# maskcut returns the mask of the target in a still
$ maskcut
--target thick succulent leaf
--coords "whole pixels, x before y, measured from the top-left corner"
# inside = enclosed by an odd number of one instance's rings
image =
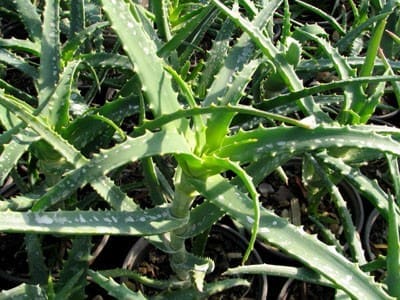
[[[270,98],[254,106],[265,109],[266,110],[270,110],[277,107],[286,105],[292,103],[297,100],[304,97],[321,93],[333,90],[339,88],[343,89],[350,85],[359,85],[363,83],[376,83],[390,81],[400,81],[400,76],[369,76],[363,77],[349,78],[345,80],[339,80],[306,88],[297,91],[276,96],[277,97]]]
[[[24,231],[25,235],[24,241],[25,243],[25,247],[27,254],[27,259],[29,267],[29,272],[32,282],[38,284],[43,285],[47,284],[48,280],[48,275],[49,271],[46,265],[45,261],[45,257],[43,253],[41,240],[39,236],[35,234],[31,234]]]
[[[21,157],[27,150],[32,142],[38,140],[38,136],[34,132],[27,130],[22,129],[20,132],[13,136],[11,141],[7,144],[1,145],[4,147],[0,157],[0,185],[3,185],[4,181],[8,175],[11,170],[16,166],[18,161]]]
[[[86,287],[87,282],[86,281],[85,269],[77,269],[75,273],[74,272],[63,285],[61,289],[56,293],[56,297],[60,299],[82,299],[86,298],[84,296],[80,296],[76,297],[76,293],[79,292],[82,287],[82,277],[84,280],[83,282]]]
[[[39,285],[35,285],[27,284],[23,283],[11,289],[7,290],[2,290],[0,293],[0,299],[3,300],[29,300],[33,299],[38,300],[46,300],[48,299],[46,294],[45,293]]]
[[[185,231],[182,235],[182,237],[187,238],[191,238],[200,234],[207,230],[221,218],[223,217],[224,213],[220,208],[206,200],[204,203],[198,205],[191,210],[189,220]]]
[[[324,170],[312,156],[307,156],[307,158],[304,162],[308,167],[303,169],[303,177],[308,188],[309,191],[311,188],[318,189],[322,186],[326,187],[330,194],[332,203],[335,205],[341,223],[344,229],[344,233],[351,255],[355,261],[362,265],[366,263],[365,255],[356,226],[353,222],[352,217],[345,200],[338,188]]]
[[[369,131],[363,128],[352,127],[328,126],[320,126],[310,130],[297,127],[284,127],[260,128],[250,131],[245,132],[241,131],[237,134],[226,138],[219,149],[214,152],[220,157],[229,157],[231,160],[244,162],[255,161],[263,155],[269,154],[274,155],[284,152],[293,155],[306,151],[331,148],[355,148],[372,149],[378,152],[388,152],[396,155],[400,155],[400,144],[389,136],[380,135],[373,131]]]
[[[42,138],[51,145],[56,150],[67,159],[66,160],[76,167],[80,167],[88,161],[82,154],[55,132],[39,118],[33,115],[33,110],[27,105],[21,101],[13,97],[0,94],[0,103],[5,107],[15,114],[26,123]],[[133,201],[116,186],[113,183],[109,178],[102,176],[96,179],[91,183],[94,188],[106,201],[110,203],[112,207],[119,209],[132,210],[136,206]]]
[[[60,49],[61,45],[60,40],[59,18],[60,8],[59,0],[50,0],[45,3],[43,18],[43,32],[41,40],[41,52],[38,83],[39,87],[39,104],[43,105],[51,100],[50,97],[53,91],[55,84],[58,82],[61,65],[60,64]],[[49,114],[48,108],[45,108],[46,114]]]
[[[242,69],[235,74],[230,75],[232,82],[228,82],[226,91],[224,97],[218,98],[222,105],[229,101],[229,104],[238,104],[243,95],[245,88],[250,81],[260,62],[259,60],[253,60],[244,65]],[[207,142],[205,151],[213,150],[219,147],[222,140],[226,135],[228,133],[230,124],[234,116],[234,113],[221,112],[215,111],[207,121],[206,138]],[[218,80],[213,81],[217,82]]]
[[[347,61],[344,57],[340,55],[337,49],[333,47],[325,40],[316,35],[310,33],[302,29],[298,29],[297,32],[318,43],[326,54],[332,61],[338,74],[343,81],[350,78],[356,77],[356,70],[351,68]],[[344,98],[345,100],[341,112],[343,114],[341,117],[343,123],[348,123],[348,121],[351,121],[346,114],[350,109],[354,109],[355,114],[360,110],[355,108],[361,105],[357,103],[365,101],[366,96],[363,92],[362,86],[358,85],[352,85],[350,84],[344,87]]]
[[[182,109],[170,114],[164,115],[160,117],[150,121],[148,121],[135,129],[134,133],[143,133],[147,130],[153,130],[157,129],[166,124],[180,118],[185,118],[195,116],[201,114],[212,114],[217,113],[218,115],[223,114],[233,115],[238,114],[250,115],[265,119],[269,119],[278,121],[304,128],[310,129],[314,127],[300,120],[295,119],[278,114],[266,112],[262,110],[259,110],[249,106],[241,105],[237,105],[233,106],[229,105],[225,106],[216,106],[212,105],[208,107],[195,107],[186,109]]]
[[[83,29],[78,32],[62,46],[62,59],[64,63],[65,63],[71,60],[76,54],[82,45],[85,41],[86,40],[99,29],[104,27],[108,25],[108,22],[101,22],[88,26],[87,28]]]
[[[70,19],[69,38],[70,38],[74,37],[77,33],[83,30],[85,26],[85,1],[83,0],[71,0],[70,3]]]
[[[246,280],[241,278],[233,278],[214,282],[212,282],[205,284],[203,293],[199,291],[193,287],[183,289],[167,291],[158,295],[157,295],[152,299],[157,300],[161,300],[190,299],[208,299],[213,295],[217,293],[222,292],[229,289],[234,287],[241,286],[249,287],[250,283]]]
[[[398,299],[400,296],[400,289],[399,285],[400,275],[400,250],[399,225],[399,217],[396,211],[395,207],[399,208],[394,199],[390,196],[389,201],[388,231],[388,236],[387,265],[387,275],[386,282],[388,286],[389,294]],[[400,172],[396,171],[397,175]]]
[[[204,98],[206,96],[206,92],[209,87],[214,81],[214,77],[223,65],[230,47],[229,42],[232,35],[235,29],[233,22],[227,18],[219,30],[211,48],[208,52],[208,56],[204,68],[201,73],[196,86],[196,92],[200,98]]]
[[[380,213],[387,221],[389,213],[388,200],[388,196],[382,189],[376,180],[373,181],[361,173],[361,172],[358,168],[354,168],[344,162],[339,158],[337,158],[330,156],[325,153],[321,152],[315,156],[321,161],[321,163],[338,172],[350,183],[359,191],[361,195],[371,203]],[[400,217],[400,211],[398,210],[397,212]]]
[[[228,89],[230,88],[228,84],[232,84],[234,74],[238,71],[253,57],[255,50],[255,46],[248,34],[244,34],[239,38],[237,42],[230,50],[226,58],[224,59],[222,67],[216,75],[211,85],[203,104],[203,106],[209,106],[213,103],[216,104],[221,101],[222,104],[235,103],[230,101],[229,97],[222,98]],[[268,3],[263,10],[253,21],[255,27],[261,30],[265,27],[268,22],[272,17],[275,10],[279,7],[283,0],[275,0]]]
[[[111,122],[119,126],[124,119],[125,118],[133,115],[139,111],[139,96],[131,94],[129,97],[121,97],[106,103],[98,109],[92,109],[87,111],[87,113],[77,118],[70,123],[67,128],[62,130],[62,136],[78,149],[82,149],[84,153],[96,151],[99,148],[108,147],[116,128],[110,126]],[[97,118],[101,115],[101,119]],[[108,123],[104,121],[106,119]]]
[[[143,158],[170,153],[191,154],[185,139],[177,133],[172,131],[167,132],[149,133],[136,138],[129,138],[124,142],[108,150],[102,151],[99,155],[95,155],[91,160],[83,164],[66,175],[43,196],[34,206],[34,210],[42,209],[58,202],[64,199],[77,189],[89,183],[106,174],[110,171],[129,162],[135,161]]]
[[[113,68],[125,70],[133,71],[133,67],[128,57],[118,54],[101,52],[99,53],[83,54],[79,56],[86,63],[94,67],[109,68]]]
[[[134,17],[129,6],[124,1],[118,0],[113,1],[103,0],[103,8],[111,21],[112,27],[118,35],[122,43],[124,50],[134,66],[134,69],[140,79],[142,86],[142,90],[151,108],[156,116],[173,112],[180,108],[176,94],[172,87],[171,77],[163,68],[163,61],[156,54],[157,49],[155,43],[147,34],[144,29],[142,24]],[[178,128],[182,129],[179,124],[176,124]]]
[[[271,276],[287,277],[311,283],[325,286],[334,287],[334,285],[328,280],[319,274],[307,268],[303,267],[298,267],[288,266],[269,264],[261,264],[257,265],[251,265],[239,266],[234,268],[230,268],[223,274],[227,275],[250,274],[265,274]]]
[[[345,31],[335,18],[327,13],[323,10],[317,7],[305,2],[298,0],[294,1],[301,6],[302,6],[307,9],[324,19],[341,35],[342,35],[346,32]]]
[[[27,124],[43,138],[53,146],[55,150],[59,151],[69,162],[74,164],[76,163],[83,162],[84,158],[80,154],[79,152],[66,142],[55,132],[40,118],[34,115],[34,113],[31,107],[23,102],[11,96],[3,94],[0,94],[0,104],[4,106],[19,118]]]
[[[392,299],[386,293],[381,285],[373,281],[373,278],[362,272],[357,265],[351,262],[341,255],[333,248],[322,243],[315,237],[305,232],[302,228],[294,226],[284,219],[265,209],[261,208],[261,212],[259,236],[275,246],[290,254],[310,268],[330,280],[337,288],[345,290],[348,294],[357,299]],[[252,217],[253,211],[253,204],[249,198],[225,179],[218,175],[202,180],[193,179],[191,182],[198,190],[203,195],[243,225],[246,229],[251,230],[254,221]],[[310,255],[303,255],[308,252]]]
[[[331,60],[326,58],[320,58],[318,59],[310,59],[302,60],[299,64],[296,70],[301,73],[314,72],[334,70],[334,66]],[[361,67],[364,63],[365,59],[364,57],[358,57],[352,56],[347,58],[348,63],[353,67],[357,68]],[[388,60],[389,63],[393,70],[400,70],[400,61]],[[376,69],[380,70],[384,69],[384,64],[380,58],[376,58],[374,62]]]
[[[166,43],[158,50],[157,54],[162,57],[168,56],[171,52],[175,50],[184,43],[187,38],[195,32],[198,34],[200,26],[205,23],[210,22],[208,19],[210,14],[215,14],[215,7],[210,5],[199,8],[198,10],[193,18],[191,18],[190,22],[187,22],[187,25],[183,27]]]
[[[66,66],[61,74],[51,99],[46,106],[46,110],[42,111],[42,114],[45,114],[47,110],[49,113],[47,120],[47,122],[55,128],[55,131],[60,132],[62,128],[67,127],[69,120],[69,103],[73,84],[75,75],[81,62],[82,61],[72,61]]]
[[[31,208],[33,204],[40,196],[41,195],[33,195],[28,193],[23,196],[19,195],[15,197],[6,200],[0,201],[0,211],[5,211],[9,210],[18,211],[25,211]]]
[[[112,279],[113,278],[108,278],[95,271],[89,270],[89,274],[94,282],[96,283],[108,292],[108,294],[118,299],[129,300],[148,300],[140,291],[135,292],[130,289],[123,284],[119,284]]]
[[[15,6],[17,12],[29,35],[31,40],[38,42],[40,41],[42,34],[42,27],[41,18],[37,11],[37,7],[29,0],[15,0],[17,1],[12,1]]]
[[[304,88],[301,79],[299,79],[292,66],[287,61],[284,55],[273,43],[272,39],[266,37],[261,29],[254,23],[242,17],[239,12],[231,10],[224,5],[218,0],[213,0],[214,3],[236,24],[249,35],[252,40],[272,63],[283,80],[288,87],[290,91],[296,91]],[[330,121],[327,115],[325,115],[314,101],[312,97],[307,97],[297,102],[299,106],[307,115],[314,114],[319,119],[325,121]],[[269,7],[267,6],[258,13],[261,15],[269,13]]]
[[[0,232],[19,232],[49,234],[53,233],[69,235],[102,235],[106,234],[121,235],[153,235],[171,231],[183,225],[188,220],[182,219],[176,219],[170,215],[168,206],[163,206],[145,210],[138,210],[130,212],[108,211],[62,211],[40,212],[16,212],[10,211],[0,212]]]
[[[34,96],[29,94],[14,86],[10,84],[6,81],[2,79],[0,79],[0,89],[4,89],[4,91],[8,94],[14,95],[16,97],[22,100],[31,105],[35,105],[35,107],[37,103],[37,99]]]
[[[20,56],[17,55],[5,49],[0,49],[0,62],[4,63],[13,67],[25,74],[29,77],[33,79],[37,79],[38,75],[38,72],[36,68],[28,63],[27,61]]]
[[[203,102],[203,106],[209,106],[212,104],[218,104],[222,105],[231,104],[233,105],[238,104],[243,95],[244,90],[261,62],[259,59],[250,61],[256,51],[254,43],[247,34],[243,34],[229,52],[223,63],[222,67],[215,76]],[[212,114],[207,123],[206,137],[207,143],[205,151],[213,150],[219,146],[221,141],[228,131],[234,114],[221,113]],[[278,8],[282,1],[280,0],[275,0],[269,2],[260,14],[253,20],[254,26],[262,30],[271,19],[275,10]]]
[[[143,285],[157,289],[163,289],[174,288],[172,289],[183,287],[181,286],[186,284],[173,278],[165,280],[166,279],[156,279],[145,276],[136,271],[127,269],[120,268],[110,269],[97,271],[101,274],[106,277],[122,277],[134,280],[136,282],[143,284]]]
[[[72,248],[68,252],[68,257],[64,264],[60,274],[59,280],[57,282],[56,295],[61,298],[61,296],[65,299],[69,298],[72,299],[81,299],[85,298],[86,277],[86,273],[88,269],[89,265],[89,261],[91,257],[90,252],[92,246],[91,241],[91,237],[85,236],[77,237],[72,240]],[[73,285],[67,291],[64,287],[69,285]],[[73,277],[78,273],[80,273],[77,277]]]
[[[345,33],[345,35],[337,42],[335,46],[339,49],[340,52],[344,52],[356,39],[360,37],[365,30],[376,22],[378,22],[383,19],[387,17],[391,12],[384,12],[369,18],[360,24],[356,27],[352,29]]]
[[[40,44],[31,42],[32,41],[26,40],[13,38],[7,39],[0,38],[0,47],[6,49],[10,49],[18,51],[25,52],[32,54],[36,56],[40,56]]]

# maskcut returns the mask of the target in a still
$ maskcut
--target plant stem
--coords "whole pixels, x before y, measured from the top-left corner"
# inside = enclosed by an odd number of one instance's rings
[[[175,272],[178,277],[182,280],[189,280],[191,267],[188,263],[188,253],[185,247],[185,239],[181,236],[186,230],[186,225],[171,232],[170,235],[169,247],[171,251],[170,260],[171,267]],[[180,167],[178,166],[175,177],[175,194],[171,209],[171,215],[176,218],[188,218],[190,210],[189,209],[192,202],[194,190],[191,184],[188,183],[185,175]]]

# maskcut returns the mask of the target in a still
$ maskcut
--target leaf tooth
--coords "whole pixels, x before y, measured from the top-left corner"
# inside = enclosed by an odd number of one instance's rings
[[[218,103],[222,103],[223,101],[223,97],[222,96],[218,96],[216,99]]]
[[[206,95],[209,95],[211,90],[211,87],[208,87],[206,90]],[[214,81],[218,78],[217,77],[216,75],[213,75],[213,79]]]
[[[262,130],[266,130],[269,128],[262,123],[259,123],[258,125],[258,129]]]
[[[246,135],[246,131],[241,127],[240,127],[237,134],[235,135]]]

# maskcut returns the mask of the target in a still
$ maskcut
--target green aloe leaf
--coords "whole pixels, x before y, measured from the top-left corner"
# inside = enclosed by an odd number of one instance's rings
[[[214,3],[230,18],[244,31],[246,32],[267,58],[272,63],[290,91],[295,91],[303,89],[302,81],[299,79],[293,67],[287,62],[283,52],[280,51],[273,43],[272,39],[264,35],[262,30],[257,25],[242,17],[238,11],[231,10],[224,5],[218,0],[213,0]],[[312,97],[307,97],[297,102],[299,106],[307,115],[315,115],[318,119],[329,122],[330,120],[321,110]],[[269,13],[268,6],[259,12],[260,15]]]
[[[374,282],[373,278],[362,272],[356,264],[351,262],[337,252],[331,247],[324,244],[311,235],[305,232],[302,228],[294,226],[284,219],[265,209],[261,208],[260,226],[258,235],[273,245],[295,257],[297,259],[316,272],[331,281],[336,287],[345,291],[351,296],[357,299],[392,299],[384,290],[381,284]],[[225,179],[219,175],[215,175],[204,180],[192,179],[191,182],[197,189],[200,193],[234,218],[250,231],[254,221],[251,217],[253,213],[253,206],[251,200],[237,188],[236,188]],[[303,254],[312,251],[312,255],[305,255]]]
[[[75,35],[65,43],[62,47],[62,55],[61,57],[63,62],[65,63],[73,59],[73,58],[79,50],[82,45],[85,41],[99,29],[103,28],[109,24],[108,22],[100,22],[89,26],[75,33]],[[97,53],[97,55],[101,55],[101,51],[100,53]]]
[[[232,136],[226,137],[220,148],[214,153],[220,157],[229,157],[231,160],[245,162],[254,161],[266,154],[276,155],[283,152],[293,155],[307,151],[320,149],[335,148],[339,149],[344,148],[359,148],[368,149],[400,155],[400,144],[389,136],[382,135],[375,132],[359,128],[356,126],[351,127],[329,126],[319,126],[311,130],[297,127],[284,127],[260,128],[250,131],[241,131],[237,134]]]
[[[334,287],[334,285],[319,274],[307,268],[303,267],[296,267],[279,265],[267,264],[261,264],[259,265],[252,265],[240,266],[233,268],[229,268],[224,274],[228,275],[251,274],[265,274],[271,276],[287,277],[307,282],[325,286]]]
[[[13,2],[20,18],[26,29],[29,34],[31,40],[35,42],[40,42],[42,34],[42,25],[41,18],[37,11],[37,7],[29,0],[17,0]]]
[[[191,154],[190,150],[187,148],[187,144],[184,138],[176,132],[171,131],[167,132],[149,133],[136,138],[129,138],[124,142],[108,150],[104,150],[100,154],[96,155],[89,161],[81,164],[79,168],[74,169],[55,185],[34,205],[33,209],[38,210],[52,205],[64,199],[77,189],[105,175],[110,171],[129,162],[135,161],[139,159],[156,155],[161,155],[169,153]]]
[[[34,206],[34,210],[42,209],[58,202],[64,199],[77,189],[100,178],[112,170],[129,162],[138,160],[145,157],[170,153],[190,154],[191,153],[187,147],[186,140],[180,135],[172,131],[170,132],[146,133],[145,135],[135,138],[129,138],[124,142],[116,146],[109,150],[103,150],[100,154],[96,155],[89,161],[81,162],[76,166],[80,166],[69,173],[46,193],[40,199]],[[110,194],[106,198],[115,196]],[[111,193],[111,188],[107,193]]]
[[[121,235],[154,235],[170,231],[184,225],[187,220],[183,219],[177,219],[169,215],[169,206],[163,206],[145,210],[138,210],[129,212],[115,211],[76,211],[22,212],[5,211],[0,213],[1,218],[0,223],[0,231],[5,232],[19,232],[49,234],[54,233],[66,235],[102,235],[106,234]]]
[[[372,17],[368,19],[364,22],[359,25],[346,33],[345,34],[336,44],[335,46],[339,49],[340,52],[342,52],[348,48],[354,40],[361,36],[363,32],[364,31],[373,24],[387,17],[390,13],[391,12],[386,12],[379,14]]]
[[[28,149],[32,142],[37,141],[39,137],[35,133],[27,130],[22,129],[20,132],[12,136],[10,143],[1,145],[3,146],[3,150],[0,156],[0,185],[3,185],[4,181],[8,175],[10,171],[14,168],[21,157]]]
[[[395,75],[387,75],[379,76],[375,76],[348,78],[344,80],[339,80],[307,88],[294,92],[283,94],[266,100],[254,106],[265,109],[266,110],[270,110],[277,107],[289,104],[301,98],[312,95],[325,92],[339,88],[343,89],[347,86],[355,85],[359,85],[363,83],[377,83],[389,81],[393,81],[395,82],[400,81],[400,77]]]
[[[187,238],[191,238],[196,236],[202,233],[208,229],[214,224],[221,218],[222,218],[225,213],[216,206],[208,201],[206,201],[203,203],[198,205],[191,210],[189,220],[185,231],[182,235],[182,237]]]
[[[250,285],[249,281],[241,278],[232,278],[208,283],[204,284],[204,291],[202,292],[198,291],[195,287],[184,288],[179,290],[173,290],[165,292],[155,296],[153,300],[161,300],[190,299],[209,299],[213,295],[224,291],[231,288],[239,286],[249,287]]]
[[[387,238],[388,242],[387,259],[386,257],[387,265],[387,275],[386,282],[388,286],[389,294],[396,298],[400,298],[400,286],[397,284],[400,280],[400,249],[399,224],[399,215],[395,212],[399,210],[398,202],[400,202],[399,198],[400,194],[400,182],[399,178],[400,174],[397,158],[387,154],[387,158],[395,192],[396,197],[389,196],[388,201],[389,210],[388,215],[388,234]]]
[[[86,62],[85,63],[94,67],[105,68],[112,68],[126,70],[133,71],[133,67],[128,57],[125,56],[125,55],[110,53],[101,52],[99,53],[82,54],[78,57]]]
[[[69,37],[72,38],[77,33],[81,31],[85,28],[85,4],[84,0],[72,0],[70,6],[71,4],[70,14],[71,14],[70,18],[71,18],[70,24]]]
[[[61,132],[62,129],[68,125],[69,121],[69,104],[72,90],[72,86],[75,79],[75,75],[81,62],[82,61],[73,61],[68,64],[60,75],[60,77],[52,95],[52,101],[47,104],[45,110],[43,110],[42,115],[48,110],[49,114],[47,120],[50,125],[54,126],[55,132]]]
[[[54,88],[58,81],[61,68],[60,59],[60,49],[61,45],[60,40],[59,18],[60,10],[60,0],[50,0],[45,3],[43,18],[43,32],[41,40],[41,57],[39,69],[39,76],[38,80],[39,92],[38,99],[39,97],[39,105],[44,105],[51,101],[50,97]],[[44,109],[46,115],[50,114],[49,108],[47,105]]]
[[[214,81],[214,77],[223,65],[228,53],[230,47],[229,42],[235,28],[234,24],[231,20],[227,19],[223,24],[218,32],[211,49],[208,52],[208,56],[204,68],[201,73],[196,86],[196,93],[200,96],[198,97],[205,98],[207,90]]]
[[[115,269],[101,270],[97,272],[106,277],[122,277],[134,280],[142,284],[156,289],[179,288],[185,285],[185,282],[175,281],[174,279],[164,280],[156,279],[145,276],[136,271],[125,269],[117,268]]]
[[[203,114],[223,114],[223,113],[231,115],[241,114],[254,116],[265,119],[269,119],[279,121],[288,124],[297,126],[303,128],[310,129],[314,127],[314,126],[300,120],[295,119],[279,114],[271,113],[261,110],[256,109],[252,107],[243,105],[229,105],[224,106],[217,106],[213,105],[206,107],[197,107],[179,110],[173,113],[164,115],[160,117],[150,121],[148,121],[142,125],[136,128],[134,132],[138,134],[143,134],[147,130],[154,130],[160,128],[164,125],[177,119],[189,117],[198,115]]]
[[[91,245],[91,237],[85,236],[73,238],[72,241],[72,248],[68,252],[68,258],[64,263],[58,280],[56,286],[56,293],[57,297],[80,299],[85,298],[86,275],[89,265]],[[77,273],[79,269],[79,274],[76,278],[74,277]],[[69,289],[65,289],[69,285]]]
[[[39,236],[35,234],[31,234],[27,231],[25,235],[25,246],[27,253],[27,258],[29,267],[29,271],[31,278],[32,282],[38,284],[43,285],[47,284],[48,280],[48,275],[49,271],[46,265],[45,261],[45,257],[43,253],[41,240]]]
[[[0,38],[0,47],[4,48],[5,49],[11,49],[17,51],[21,51],[26,52],[32,54],[36,56],[40,56],[40,44],[31,42],[32,41],[26,40],[13,38],[7,39]]]
[[[261,62],[259,59],[250,60],[255,54],[256,50],[255,46],[248,34],[243,34],[236,43],[229,51],[224,61],[220,62],[221,68],[215,76],[207,93],[207,95],[203,102],[203,106],[209,106],[213,104],[220,105],[225,105],[229,104],[233,105],[238,104],[244,94],[244,90]],[[234,114],[221,113],[214,113],[207,121],[207,125],[206,136],[207,142],[205,151],[211,151],[219,147],[221,141],[228,131]],[[253,21],[255,27],[259,29],[263,29],[271,19],[274,13],[278,8],[282,1],[280,0],[269,1],[269,3],[263,10]]]
[[[38,75],[38,73],[37,69],[24,59],[20,56],[13,53],[5,49],[0,49],[0,62],[4,63],[13,67],[25,74],[29,77],[35,79],[37,79]]]
[[[180,108],[176,94],[172,87],[171,76],[163,69],[163,61],[156,55],[157,49],[155,43],[146,33],[142,23],[139,22],[132,13],[132,7],[120,0],[110,1],[102,1],[103,8],[107,14],[113,28],[122,42],[123,48],[133,65],[134,69],[141,81],[143,93],[151,108],[156,116],[173,112]],[[184,130],[178,123],[177,128]]]
[[[306,59],[301,61],[296,69],[300,73],[310,72],[314,72],[331,70],[334,68],[333,64],[331,60],[326,58],[320,58],[316,59]],[[346,59],[350,65],[350,66],[358,68],[362,66],[366,58],[362,57],[351,56]],[[384,64],[381,59],[375,58],[374,64],[377,70],[384,68]],[[400,62],[393,60],[388,60],[389,64],[394,70],[398,70],[400,67]]]
[[[372,180],[362,174],[360,170],[349,165],[344,162],[341,158],[336,158],[328,155],[325,153],[321,152],[315,155],[321,162],[333,170],[343,175],[345,179],[355,187],[360,193],[363,197],[370,201],[373,206],[380,212],[383,217],[387,220],[389,215],[388,199],[388,195],[382,189],[376,180]],[[400,211],[396,212],[400,215]]]
[[[350,252],[355,261],[361,265],[366,263],[364,252],[358,233],[353,221],[345,200],[338,188],[327,174],[327,172],[317,162],[314,157],[307,155],[308,166],[313,170],[308,170],[307,174],[303,175],[309,183],[308,186],[313,185],[313,181],[312,177],[315,177],[318,181],[314,183],[317,190],[321,185],[327,188],[331,196],[331,200],[335,206],[344,229],[344,235],[349,246]]]
[[[215,14],[215,7],[210,5],[199,8],[196,14],[187,24],[187,25],[180,30],[166,43],[158,50],[157,54],[161,57],[167,56],[174,50],[184,43],[185,39],[191,35],[194,32],[198,33],[199,28],[202,24],[207,23],[206,21],[209,17],[210,14]]]
[[[395,201],[393,197],[389,197],[389,201],[388,230],[388,241],[387,264],[387,275],[386,282],[388,286],[389,294],[398,299],[400,296],[400,288],[398,284],[400,279],[400,252],[399,225],[399,217],[396,211],[396,206],[398,208]]]
[[[0,293],[0,299],[3,300],[11,300],[9,299],[16,300],[29,300],[33,299],[40,300],[44,300],[48,299],[47,296],[44,291],[39,285],[27,284],[23,283],[11,289],[7,290],[2,290]]]
[[[328,14],[322,10],[317,7],[305,2],[298,0],[295,1],[295,2],[300,5],[314,13],[318,15],[329,22],[333,28],[339,32],[342,36],[345,32],[345,31],[342,27],[336,20],[334,17]]]
[[[350,78],[356,77],[356,70],[352,69],[345,58],[341,56],[336,48],[332,47],[330,43],[324,39],[314,34],[307,32],[307,26],[296,30],[296,33],[299,33],[316,42],[321,46],[326,55],[331,59],[334,66],[338,74],[342,80],[346,80]],[[340,117],[343,124],[350,123],[350,124],[359,123],[359,119],[353,120],[349,119],[349,116],[359,112],[355,109],[353,113],[350,110],[359,105],[358,103],[366,101],[366,96],[363,92],[363,88],[359,85],[349,84],[344,87],[344,98],[345,100],[343,104],[341,113],[345,115]],[[349,110],[350,115],[348,115]]]
[[[91,277],[93,281],[106,290],[109,294],[117,299],[132,300],[148,300],[140,291],[135,292],[130,289],[123,284],[119,284],[112,279],[113,278],[108,278],[95,271],[89,270],[88,272]]]
[[[69,162],[76,167],[84,165],[88,160],[70,144],[54,131],[38,117],[33,115],[33,111],[32,108],[16,98],[9,96],[0,94],[0,103],[16,115],[27,124],[43,139],[62,155]],[[125,194],[108,178],[102,175],[101,177],[96,179],[91,183],[95,190],[108,202],[115,208],[120,209],[133,210],[136,206],[133,201]]]
[[[29,94],[10,84],[4,80],[0,79],[0,89],[4,89],[4,91],[8,94],[14,95],[16,97],[22,100],[31,105],[35,105],[37,104],[37,100],[34,96]]]

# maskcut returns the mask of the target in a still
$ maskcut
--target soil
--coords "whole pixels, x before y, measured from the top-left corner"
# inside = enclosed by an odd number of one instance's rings
[[[312,203],[308,200],[308,193],[307,188],[303,185],[301,177],[301,170],[302,168],[300,160],[293,160],[283,167],[288,180],[287,184],[283,182],[281,178],[275,174],[269,175],[258,187],[259,191],[262,196],[260,200],[262,204],[265,208],[273,210],[278,215],[289,219],[291,223],[298,226],[303,225],[305,230],[310,233],[318,233],[321,240],[324,240],[321,231],[314,221],[310,217],[310,215],[316,219],[334,234],[338,239],[342,235],[343,229],[335,206],[330,199],[329,195],[324,196],[314,208]],[[339,188],[348,205],[356,226],[360,230],[363,224],[364,214],[361,207],[357,207],[357,203],[353,203],[349,200],[357,200],[353,190],[343,183],[340,183]]]
[[[29,276],[28,271],[29,270],[28,265],[26,261],[26,254],[24,246],[24,234],[0,234],[0,290],[5,289],[10,289],[23,282],[26,282]]]

